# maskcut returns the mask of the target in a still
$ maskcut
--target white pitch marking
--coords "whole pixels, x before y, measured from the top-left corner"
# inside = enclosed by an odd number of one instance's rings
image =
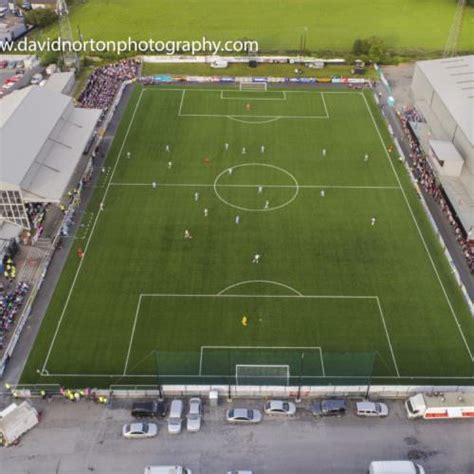
[[[74,278],[61,314],[59,319],[49,348],[41,371],[44,371],[48,361],[62,322],[80,271],[87,255],[87,251],[89,246],[100,215],[104,213],[97,213],[90,233],[84,248],[84,257],[80,259]],[[129,124],[116,160],[111,174],[109,183],[108,183],[103,196],[101,202],[105,202],[106,197],[112,180],[121,156],[127,139],[136,115],[140,103],[142,98],[144,89],[142,89],[134,109],[131,120]]]

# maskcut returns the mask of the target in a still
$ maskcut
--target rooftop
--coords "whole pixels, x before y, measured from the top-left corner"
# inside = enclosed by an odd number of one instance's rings
[[[418,62],[417,65],[425,75],[461,129],[467,137],[472,145],[474,144],[474,55],[423,61]]]

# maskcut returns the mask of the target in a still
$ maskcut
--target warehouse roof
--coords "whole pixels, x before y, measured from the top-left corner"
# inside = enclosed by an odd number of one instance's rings
[[[98,120],[101,111],[74,108],[70,97],[44,87],[32,86],[4,97],[0,110],[0,143],[2,158],[0,169],[0,183],[21,187],[25,200],[55,202],[60,200]]]
[[[74,80],[74,72],[59,72],[51,74],[45,86],[47,88],[56,92],[67,94],[70,83]]]
[[[464,56],[423,61],[417,63],[418,66],[428,79],[432,86],[443,102],[458,125],[469,140],[472,145],[474,142],[474,55]]]

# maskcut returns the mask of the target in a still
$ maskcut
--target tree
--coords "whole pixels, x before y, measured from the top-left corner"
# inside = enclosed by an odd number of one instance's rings
[[[364,57],[369,60],[373,62],[384,62],[388,56],[388,52],[383,40],[377,36],[373,36],[367,39],[356,39],[353,44],[352,52],[360,59],[364,59]]]
[[[53,9],[46,8],[42,8],[40,9],[36,9],[26,12],[25,15],[26,23],[39,27],[44,27],[49,25],[53,23],[57,20],[57,16]]]

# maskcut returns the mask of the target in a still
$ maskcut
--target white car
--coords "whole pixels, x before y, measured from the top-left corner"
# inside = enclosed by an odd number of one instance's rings
[[[377,402],[373,402],[366,401],[362,402],[357,402],[355,405],[355,415],[363,417],[384,417],[388,416],[389,411],[387,405],[383,403]]]
[[[180,434],[182,427],[182,422],[183,404],[182,400],[175,399],[171,402],[169,415],[168,420],[168,432],[171,434]]]
[[[291,416],[295,415],[296,411],[296,406],[294,403],[282,400],[270,400],[265,403],[264,407],[264,411],[266,415],[276,415]]]
[[[158,429],[157,425],[153,423],[143,422],[137,423],[132,423],[124,425],[122,429],[122,435],[127,438],[132,439],[142,439],[155,437],[158,433]]]
[[[42,74],[38,73],[37,73],[33,75],[30,81],[30,84],[33,85],[38,85],[43,79],[43,78]]]
[[[189,408],[187,416],[187,421],[186,425],[187,431],[196,432],[200,430],[201,426],[202,406],[200,398],[191,398],[189,401]]]
[[[262,421],[262,415],[260,411],[256,409],[248,408],[233,408],[226,411],[226,418],[227,422],[232,423],[258,423]]]

